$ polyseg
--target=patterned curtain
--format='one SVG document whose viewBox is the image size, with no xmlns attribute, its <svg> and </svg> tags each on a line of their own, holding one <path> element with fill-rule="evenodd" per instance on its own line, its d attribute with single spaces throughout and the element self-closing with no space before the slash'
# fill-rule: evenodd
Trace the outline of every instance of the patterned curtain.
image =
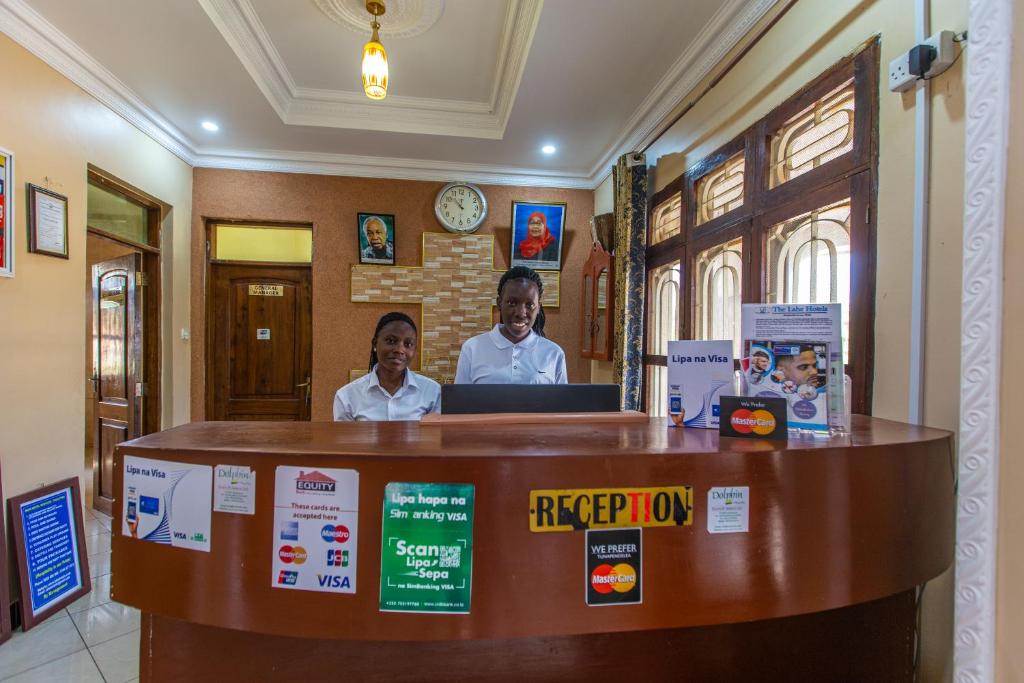
<svg viewBox="0 0 1024 683">
<path fill-rule="evenodd" d="M 615 281 L 617 290 L 615 298 L 615 338 L 613 364 L 615 381 L 621 386 L 623 410 L 640 410 L 641 401 L 643 318 L 645 274 L 645 253 L 647 225 L 647 167 L 644 154 L 630 153 L 619 158 L 613 170 L 614 202 Z"/>
</svg>

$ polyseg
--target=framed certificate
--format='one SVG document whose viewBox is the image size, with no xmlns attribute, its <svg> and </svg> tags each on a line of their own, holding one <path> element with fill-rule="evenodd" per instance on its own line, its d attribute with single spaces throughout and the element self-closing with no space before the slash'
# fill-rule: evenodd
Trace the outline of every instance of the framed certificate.
<svg viewBox="0 0 1024 683">
<path fill-rule="evenodd" d="M 28 198 L 29 251 L 51 256 L 68 259 L 68 202 L 67 197 L 37 185 L 27 184 Z"/>
</svg>

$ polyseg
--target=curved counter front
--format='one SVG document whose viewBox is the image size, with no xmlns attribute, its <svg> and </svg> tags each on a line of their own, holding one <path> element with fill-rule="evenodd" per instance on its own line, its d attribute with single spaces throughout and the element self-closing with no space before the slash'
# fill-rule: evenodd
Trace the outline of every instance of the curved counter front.
<svg viewBox="0 0 1024 683">
<path fill-rule="evenodd" d="M 900 679 L 912 660 L 914 589 L 949 568 L 953 557 L 955 498 L 952 436 L 947 432 L 856 416 L 851 436 L 783 441 L 720 439 L 714 431 L 670 428 L 659 418 L 643 424 L 487 425 L 422 425 L 415 423 L 194 423 L 119 445 L 116 454 L 112 597 L 144 611 L 142 679 L 166 681 L 185 671 L 279 681 L 282 661 L 304 677 L 328 676 L 335 664 L 354 676 L 417 680 L 435 678 L 580 678 L 593 667 L 602 674 L 643 670 L 656 678 L 672 671 L 708 672 L 716 677 L 781 666 L 810 675 L 857 671 Z M 395 482 L 473 484 L 471 610 L 466 614 L 397 613 L 380 611 L 382 523 L 385 485 Z M 530 530 L 551 520 L 531 499 L 532 491 L 642 488 L 692 487 L 692 508 L 666 525 L 642 528 L 641 604 L 588 607 L 585 532 Z M 274 559 L 281 543 L 274 521 L 275 475 L 278 466 L 358 471 L 358 524 L 351 532 L 356 552 L 355 593 L 345 594 L 277 588 Z M 255 514 L 212 512 L 208 553 L 142 541 L 124 534 L 126 501 L 139 497 L 124 490 L 125 455 L 178 463 L 250 468 L 255 474 Z M 708 492 L 715 487 L 749 487 L 749 531 L 709 533 Z M 324 548 L 309 547 L 309 571 L 327 562 Z M 575 521 L 592 519 L 593 507 Z"/>
</svg>

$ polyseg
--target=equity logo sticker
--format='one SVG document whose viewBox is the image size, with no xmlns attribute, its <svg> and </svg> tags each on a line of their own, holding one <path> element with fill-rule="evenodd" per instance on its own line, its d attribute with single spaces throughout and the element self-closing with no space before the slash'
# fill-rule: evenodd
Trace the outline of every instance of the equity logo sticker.
<svg viewBox="0 0 1024 683">
<path fill-rule="evenodd" d="M 297 565 L 305 563 L 308 557 L 307 552 L 302 546 L 283 545 L 279 548 L 278 555 L 280 560 L 285 563 L 293 563 Z"/>
<path fill-rule="evenodd" d="M 752 411 L 745 409 L 740 409 L 733 412 L 730 418 L 730 423 L 733 429 L 737 432 L 745 434 L 752 433 L 760 435 L 764 435 L 771 434 L 775 429 L 776 425 L 776 421 L 773 415 L 768 411 L 759 409 Z"/>
<path fill-rule="evenodd" d="M 336 490 L 336 481 L 333 479 L 317 471 L 307 472 L 300 471 L 299 475 L 296 479 L 296 491 L 302 493 L 312 492 L 313 493 L 334 493 Z"/>
<path fill-rule="evenodd" d="M 633 567 L 625 563 L 620 563 L 613 566 L 608 564 L 602 564 L 595 568 L 591 574 L 590 580 L 592 588 L 598 593 L 607 594 L 612 592 L 625 593 L 633 589 L 637 581 L 636 572 Z"/>
</svg>

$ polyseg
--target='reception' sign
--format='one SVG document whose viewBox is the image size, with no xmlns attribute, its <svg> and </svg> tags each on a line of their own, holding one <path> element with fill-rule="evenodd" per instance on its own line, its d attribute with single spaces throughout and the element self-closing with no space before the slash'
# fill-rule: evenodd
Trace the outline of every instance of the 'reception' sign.
<svg viewBox="0 0 1024 683">
<path fill-rule="evenodd" d="M 386 484 L 383 507 L 380 594 L 380 610 L 386 612 L 413 612 L 466 614 L 470 612 L 472 574 L 473 520 L 475 486 L 471 484 L 421 483 L 393 483 Z"/>
<path fill-rule="evenodd" d="M 530 531 L 535 532 L 550 532 L 608 528 L 665 526 L 687 526 L 692 524 L 693 491 L 691 486 L 667 486 L 663 487 L 637 488 L 534 490 L 530 492 Z"/>
</svg>

